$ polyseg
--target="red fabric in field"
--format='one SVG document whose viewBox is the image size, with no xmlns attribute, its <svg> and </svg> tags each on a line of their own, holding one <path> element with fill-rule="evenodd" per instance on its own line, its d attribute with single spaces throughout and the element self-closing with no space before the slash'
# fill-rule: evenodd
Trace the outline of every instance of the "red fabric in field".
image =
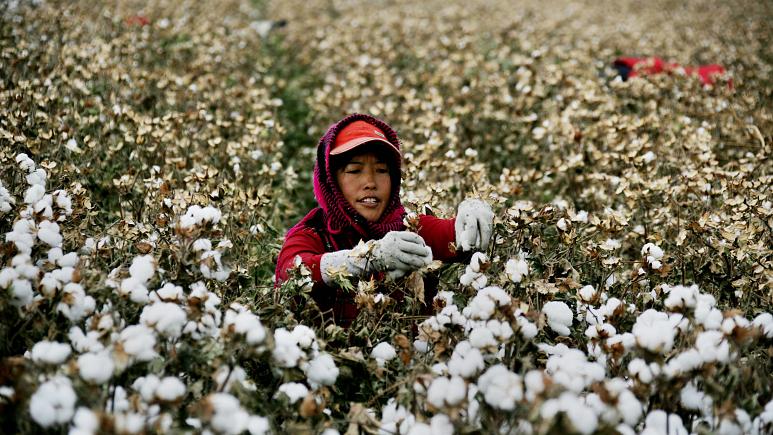
<svg viewBox="0 0 773 435">
<path fill-rule="evenodd" d="M 658 57 L 645 58 L 633 57 L 620 57 L 614 61 L 614 64 L 625 80 L 631 77 L 635 77 L 639 75 L 644 75 L 675 72 L 681 69 L 688 75 L 697 75 L 704 85 L 713 85 L 716 77 L 726 72 L 724 67 L 718 64 L 714 64 L 695 66 L 682 66 L 676 63 L 669 63 Z"/>
</svg>

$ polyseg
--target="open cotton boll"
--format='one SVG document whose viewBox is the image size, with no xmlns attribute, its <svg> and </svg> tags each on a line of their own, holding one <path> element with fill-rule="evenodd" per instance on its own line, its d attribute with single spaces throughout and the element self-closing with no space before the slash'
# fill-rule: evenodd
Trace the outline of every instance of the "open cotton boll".
<svg viewBox="0 0 773 435">
<path fill-rule="evenodd" d="M 145 325 L 154 329 L 161 335 L 172 338 L 176 338 L 181 335 L 182 329 L 187 320 L 187 316 L 184 310 L 178 305 L 174 303 L 162 302 L 158 302 L 153 304 L 145 306 L 140 316 L 140 322 Z"/>
<path fill-rule="evenodd" d="M 299 324 L 293 330 L 291 334 L 300 348 L 304 349 L 308 349 L 312 347 L 316 340 L 316 336 L 313 330 L 305 325 Z"/>
<path fill-rule="evenodd" d="M 150 300 L 154 302 L 158 301 L 173 302 L 181 302 L 186 299 L 183 291 L 182 287 L 175 285 L 172 283 L 165 283 L 161 288 L 154 292 L 150 294 Z"/>
<path fill-rule="evenodd" d="M 14 306 L 19 307 L 28 305 L 33 300 L 33 292 L 31 284 L 29 281 L 22 279 L 17 279 L 12 281 L 10 285 L 12 297 L 11 304 Z"/>
<path fill-rule="evenodd" d="M 661 410 L 654 410 L 649 413 L 645 420 L 645 425 L 644 430 L 640 433 L 643 435 L 687 435 L 688 431 L 684 427 L 681 418 L 676 414 L 668 414 Z"/>
<path fill-rule="evenodd" d="M 725 338 L 723 334 L 719 331 L 713 330 L 708 330 L 700 333 L 695 341 L 695 346 L 704 362 L 728 362 L 731 358 L 729 342 Z"/>
<path fill-rule="evenodd" d="M 469 341 L 471 345 L 479 349 L 494 348 L 499 344 L 494 337 L 493 332 L 484 326 L 485 327 L 477 327 L 472 330 L 469 335 Z"/>
<path fill-rule="evenodd" d="M 203 238 L 201 239 L 197 239 L 193 244 L 192 249 L 195 251 L 208 251 L 212 249 L 212 244 L 210 240 L 208 239 Z"/>
<path fill-rule="evenodd" d="M 546 377 L 542 370 L 529 370 L 524 377 L 524 385 L 526 389 L 525 397 L 527 401 L 532 402 L 536 399 L 538 395 L 545 391 L 546 385 L 545 381 Z"/>
<path fill-rule="evenodd" d="M 157 388 L 160 383 L 160 379 L 155 374 L 150 374 L 137 378 L 132 384 L 132 389 L 138 392 L 142 398 L 146 402 L 151 402 L 155 397 L 155 392 Z"/>
<path fill-rule="evenodd" d="M 754 319 L 752 323 L 755 327 L 759 328 L 762 333 L 768 338 L 773 338 L 773 315 L 770 313 L 761 313 Z"/>
<path fill-rule="evenodd" d="M 558 345 L 554 349 L 557 353 L 551 355 L 546 363 L 546 372 L 551 375 L 555 383 L 559 384 L 572 391 L 579 393 L 595 382 L 599 382 L 605 378 L 605 366 L 598 362 L 592 362 L 588 361 L 586 356 L 581 350 Z"/>
<path fill-rule="evenodd" d="M 234 385 L 240 384 L 244 387 L 248 387 L 251 381 L 248 380 L 245 370 L 240 366 L 221 365 L 215 373 L 213 377 L 217 386 L 217 391 L 231 392 L 230 391 Z"/>
<path fill-rule="evenodd" d="M 45 187 L 41 185 L 31 185 L 25 192 L 24 197 L 24 202 L 29 205 L 34 205 L 44 197 L 45 193 Z"/>
<path fill-rule="evenodd" d="M 34 171 L 36 167 L 35 163 L 27 154 L 23 153 L 16 154 L 15 160 L 18 164 L 20 169 L 24 171 L 30 172 Z"/>
<path fill-rule="evenodd" d="M 751 434 L 757 435 L 770 434 L 773 429 L 773 399 L 766 404 L 766 405 L 763 411 L 756 417 L 752 423 Z"/>
<path fill-rule="evenodd" d="M 277 328 L 274 332 L 274 347 L 272 355 L 280 367 L 290 368 L 298 365 L 299 360 L 304 354 L 298 345 L 291 333 L 284 328 Z"/>
<path fill-rule="evenodd" d="M 712 397 L 707 395 L 703 392 L 698 390 L 693 380 L 680 391 L 680 398 L 681 404 L 687 409 L 698 411 L 702 413 L 702 415 L 709 415 L 712 409 L 713 401 Z"/>
<path fill-rule="evenodd" d="M 338 370 L 332 357 L 326 353 L 321 353 L 313 359 L 312 359 L 304 371 L 310 384 L 314 388 L 323 385 L 334 385 L 340 371 Z"/>
<path fill-rule="evenodd" d="M 217 209 L 211 206 L 201 207 L 197 205 L 194 205 L 189 207 L 185 214 L 181 216 L 179 226 L 184 229 L 189 228 L 195 225 L 200 225 L 206 223 L 218 224 L 222 216 L 221 212 Z"/>
<path fill-rule="evenodd" d="M 45 170 L 41 168 L 38 168 L 33 171 L 29 172 L 25 179 L 30 186 L 35 185 L 41 185 L 45 190 L 45 186 L 47 178 L 47 174 Z"/>
<path fill-rule="evenodd" d="M 480 351 L 471 345 L 469 341 L 465 340 L 458 343 L 454 349 L 452 356 L 448 363 L 448 370 L 450 374 L 469 379 L 475 375 L 485 367 L 484 359 Z"/>
<path fill-rule="evenodd" d="M 679 319 L 653 309 L 649 309 L 638 316 L 634 325 L 632 331 L 636 339 L 636 343 L 641 347 L 655 353 L 665 353 L 670 351 L 673 346 L 676 333 L 676 329 Z"/>
<path fill-rule="evenodd" d="M 430 404 L 437 408 L 442 408 L 446 406 L 454 406 L 462 402 L 466 396 L 466 385 L 463 379 L 457 376 L 452 376 L 451 378 L 443 377 L 434 378 L 427 391 L 427 399 Z"/>
<path fill-rule="evenodd" d="M 30 414 L 33 420 L 42 427 L 48 427 L 69 422 L 74 413 L 74 407 L 77 397 L 69 379 L 63 376 L 57 376 L 41 385 L 32 396 L 29 403 L 29 408 Z"/>
<path fill-rule="evenodd" d="M 118 340 L 124 352 L 128 355 L 135 361 L 149 361 L 157 356 L 157 352 L 155 351 L 156 339 L 155 333 L 151 329 L 144 325 L 130 325 L 121 331 L 119 335 Z"/>
<path fill-rule="evenodd" d="M 10 211 L 15 204 L 15 199 L 6 188 L 0 180 L 0 213 L 6 213 Z"/>
<path fill-rule="evenodd" d="M 80 355 L 77 360 L 80 378 L 95 384 L 102 384 L 109 380 L 112 376 L 114 368 L 114 363 L 111 356 L 108 351 L 102 351 L 95 353 L 88 353 Z"/>
<path fill-rule="evenodd" d="M 641 250 L 641 254 L 644 256 L 650 256 L 655 260 L 661 260 L 664 254 L 661 248 L 656 245 L 652 243 L 646 243 Z"/>
<path fill-rule="evenodd" d="M 642 358 L 636 358 L 629 362 L 628 369 L 628 373 L 643 383 L 648 384 L 654 379 L 654 377 L 660 374 L 660 367 L 655 363 L 647 364 Z"/>
<path fill-rule="evenodd" d="M 538 333 L 538 329 L 536 325 L 528 320 L 523 314 L 520 310 L 516 310 L 515 313 L 517 323 L 519 327 L 519 331 L 524 339 L 529 340 L 533 339 Z"/>
<path fill-rule="evenodd" d="M 82 285 L 75 283 L 69 283 L 63 287 L 63 294 L 62 301 L 57 306 L 57 311 L 61 312 L 66 317 L 73 322 L 77 322 L 86 316 L 93 313 L 96 303 L 94 298 L 86 295 Z"/>
<path fill-rule="evenodd" d="M 74 326 L 69 329 L 68 338 L 74 349 L 79 352 L 96 352 L 104 349 L 104 346 L 99 339 L 101 337 L 101 333 L 97 331 L 90 331 L 86 334 L 78 327 Z"/>
<path fill-rule="evenodd" d="M 186 391 L 186 386 L 179 378 L 171 376 L 167 376 L 160 381 L 155 391 L 155 396 L 161 400 L 169 402 L 174 401 L 182 397 Z"/>
<path fill-rule="evenodd" d="M 70 216 L 72 213 L 72 202 L 68 195 L 66 191 L 62 190 L 54 191 L 52 195 L 57 206 L 61 209 L 65 211 L 65 215 Z"/>
<path fill-rule="evenodd" d="M 598 418 L 593 409 L 585 404 L 582 399 L 570 392 L 565 392 L 557 399 L 551 399 L 544 402 L 540 410 L 540 415 L 544 418 L 550 420 L 554 419 L 559 412 L 564 413 L 570 423 L 577 432 L 584 434 L 589 434 L 594 432 L 598 426 Z"/>
<path fill-rule="evenodd" d="M 548 326 L 554 331 L 560 335 L 567 336 L 571 334 L 571 330 L 569 328 L 572 324 L 573 318 L 573 314 L 571 310 L 564 302 L 556 301 L 550 301 L 543 306 L 542 312 L 545 314 Z"/>
<path fill-rule="evenodd" d="M 96 413 L 89 409 L 84 407 L 79 407 L 74 416 L 70 430 L 68 435 L 92 435 L 97 433 L 100 427 L 99 418 Z"/>
<path fill-rule="evenodd" d="M 394 398 L 390 398 L 385 406 L 382 408 L 379 432 L 380 435 L 387 435 L 399 433 L 407 433 L 415 423 L 415 416 L 411 413 L 402 405 L 398 404 Z"/>
<path fill-rule="evenodd" d="M 5 267 L 7 268 L 0 269 L 0 288 L 6 289 L 10 287 L 11 283 L 19 277 L 19 275 L 15 268 L 9 267 Z"/>
<path fill-rule="evenodd" d="M 507 367 L 501 364 L 497 364 L 486 370 L 479 378 L 477 384 L 477 388 L 483 393 L 485 401 L 490 405 L 495 408 L 503 410 L 514 410 L 515 404 L 523 398 L 523 384 L 520 376 L 508 370 Z"/>
<path fill-rule="evenodd" d="M 65 343 L 53 342 L 44 340 L 37 343 L 32 347 L 31 357 L 36 363 L 49 364 L 55 365 L 63 363 L 69 356 L 71 352 L 71 346 Z"/>
<path fill-rule="evenodd" d="M 288 397 L 290 403 L 292 404 L 304 398 L 309 392 L 308 388 L 303 384 L 295 382 L 290 382 L 281 385 L 277 390 L 277 394 L 281 393 Z"/>
<path fill-rule="evenodd" d="M 698 286 L 694 285 L 688 287 L 679 285 L 671 287 L 667 285 L 663 285 L 663 289 L 668 295 L 664 303 L 668 309 L 672 310 L 685 307 L 690 308 L 694 308 L 696 305 L 698 296 L 700 293 Z"/>
<path fill-rule="evenodd" d="M 155 272 L 155 261 L 152 255 L 142 255 L 134 258 L 130 267 L 129 270 L 130 275 L 144 285 L 152 278 Z"/>
<path fill-rule="evenodd" d="M 390 344 L 386 342 L 380 342 L 375 346 L 371 352 L 370 356 L 375 359 L 379 367 L 383 367 L 386 362 L 394 359 L 397 355 L 395 348 Z"/>
<path fill-rule="evenodd" d="M 525 253 L 520 253 L 518 257 L 509 259 L 505 266 L 505 272 L 507 276 L 512 282 L 516 283 L 520 283 L 525 276 L 528 276 L 529 272 L 528 264 L 525 260 Z"/>
<path fill-rule="evenodd" d="M 42 241 L 52 247 L 60 247 L 63 239 L 60 233 L 59 225 L 53 222 L 46 220 L 40 222 L 38 229 L 37 237 Z"/>
<path fill-rule="evenodd" d="M 257 316 L 251 312 L 246 310 L 232 316 L 230 322 L 227 314 L 226 325 L 232 324 L 235 332 L 244 335 L 248 344 L 255 345 L 263 343 L 266 337 L 266 333 L 265 329 Z M 228 314 L 236 312 L 229 310 Z"/>
<path fill-rule="evenodd" d="M 483 320 L 488 320 L 494 314 L 496 307 L 507 306 L 511 303 L 511 298 L 504 290 L 497 286 L 490 286 L 479 290 L 474 297 L 462 311 L 463 315 L 468 318 Z"/>
<path fill-rule="evenodd" d="M 210 395 L 205 399 L 211 409 L 211 417 L 209 421 L 210 426 L 217 432 L 225 434 L 239 434 L 246 430 L 251 416 L 241 407 L 239 400 L 227 393 L 215 393 Z"/>
</svg>

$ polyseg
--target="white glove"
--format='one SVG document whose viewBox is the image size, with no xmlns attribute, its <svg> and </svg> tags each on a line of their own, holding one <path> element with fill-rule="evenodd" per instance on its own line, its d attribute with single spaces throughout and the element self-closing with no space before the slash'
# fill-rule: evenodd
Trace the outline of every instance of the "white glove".
<svg viewBox="0 0 773 435">
<path fill-rule="evenodd" d="M 492 234 L 493 222 L 493 212 L 489 204 L 484 201 L 477 199 L 466 199 L 459 204 L 455 224 L 456 244 L 464 251 L 468 251 L 472 249 L 484 251 L 488 248 L 489 242 Z"/>
<path fill-rule="evenodd" d="M 324 282 L 330 285 L 333 281 L 332 276 L 333 272 L 345 268 L 347 273 L 354 276 L 362 276 L 375 271 L 385 271 L 390 278 L 394 279 L 432 263 L 432 251 L 418 234 L 406 231 L 390 231 L 382 239 L 368 242 L 351 250 L 342 250 L 324 254 L 320 261 L 321 274 Z"/>
</svg>

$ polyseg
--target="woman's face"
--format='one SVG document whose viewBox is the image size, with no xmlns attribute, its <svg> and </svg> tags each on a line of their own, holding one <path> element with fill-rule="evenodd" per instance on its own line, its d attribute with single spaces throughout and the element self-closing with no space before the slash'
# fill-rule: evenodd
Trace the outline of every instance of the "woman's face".
<svg viewBox="0 0 773 435">
<path fill-rule="evenodd" d="M 369 222 L 376 222 L 384 212 L 388 204 L 391 194 L 391 178 L 389 165 L 386 160 L 375 153 L 366 151 L 352 156 L 344 165 L 336 170 L 336 179 L 339 187 L 345 198 L 353 208 Z"/>
</svg>

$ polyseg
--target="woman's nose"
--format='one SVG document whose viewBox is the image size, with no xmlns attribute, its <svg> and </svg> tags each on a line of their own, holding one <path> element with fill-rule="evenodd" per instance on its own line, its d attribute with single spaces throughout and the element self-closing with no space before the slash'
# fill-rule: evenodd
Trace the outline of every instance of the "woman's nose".
<svg viewBox="0 0 773 435">
<path fill-rule="evenodd" d="M 367 170 L 365 171 L 364 172 L 364 176 L 365 188 L 372 189 L 376 188 L 376 176 L 375 171 L 371 170 Z"/>
</svg>

